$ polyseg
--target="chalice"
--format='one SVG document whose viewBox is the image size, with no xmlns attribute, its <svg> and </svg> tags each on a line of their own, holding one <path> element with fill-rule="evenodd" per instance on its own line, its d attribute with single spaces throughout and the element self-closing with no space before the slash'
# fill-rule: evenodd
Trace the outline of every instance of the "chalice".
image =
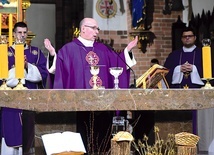
<svg viewBox="0 0 214 155">
<path fill-rule="evenodd" d="M 121 67 L 111 67 L 110 69 L 109 67 L 110 74 L 114 76 L 114 89 L 120 89 L 119 86 L 119 81 L 118 77 L 122 74 L 123 70 L 123 68 Z"/>
<path fill-rule="evenodd" d="M 93 89 L 98 89 L 97 82 L 98 76 L 97 76 L 99 73 L 99 66 L 91 66 L 90 69 L 90 73 L 94 76 L 92 77 L 93 81 Z"/>
</svg>

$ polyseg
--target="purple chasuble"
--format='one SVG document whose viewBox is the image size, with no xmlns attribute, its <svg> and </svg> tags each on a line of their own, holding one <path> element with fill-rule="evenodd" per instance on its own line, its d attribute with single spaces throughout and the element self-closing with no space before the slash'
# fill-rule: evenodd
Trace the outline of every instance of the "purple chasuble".
<svg viewBox="0 0 214 155">
<path fill-rule="evenodd" d="M 200 77 L 202 77 L 203 74 L 202 69 L 202 52 L 200 48 L 196 47 L 192 52 L 184 52 L 183 49 L 176 50 L 169 54 L 164 65 L 164 67 L 168 68 L 170 70 L 168 74 L 167 73 L 166 78 L 170 88 L 182 88 L 187 85 L 190 88 L 201 88 L 201 85 L 195 84 L 194 85 L 191 81 L 190 75 L 185 78 L 184 76 L 182 82 L 179 84 L 172 84 L 172 80 L 173 72 L 176 66 L 184 64 L 186 62 L 187 62 L 196 66 L 197 69 Z"/>
<path fill-rule="evenodd" d="M 92 78 L 92 74 L 90 72 L 90 64 L 86 61 L 86 57 L 89 52 L 91 52 L 95 54 L 99 60 L 97 66 L 99 66 L 99 72 L 98 77 L 102 80 L 102 85 L 106 88 L 114 88 L 114 77 L 110 74 L 109 69 L 111 67 L 123 67 L 123 73 L 119 77 L 119 88 L 128 88 L 129 86 L 130 70 L 127 70 L 124 61 L 125 61 L 125 57 L 123 52 L 120 53 L 120 57 L 113 51 L 108 48 L 103 44 L 95 41 L 93 47 L 85 47 L 78 39 L 74 39 L 73 41 L 63 46 L 59 51 L 57 56 L 56 67 L 54 86 L 55 89 L 92 89 L 92 86 L 90 84 L 90 79 Z"/>
<path fill-rule="evenodd" d="M 2 108 L 1 114 L 2 116 L 1 129 L 2 135 L 5 139 L 7 146 L 22 146 L 22 117 L 21 119 L 22 114 L 22 110 L 18 109 L 6 108 Z"/>
</svg>

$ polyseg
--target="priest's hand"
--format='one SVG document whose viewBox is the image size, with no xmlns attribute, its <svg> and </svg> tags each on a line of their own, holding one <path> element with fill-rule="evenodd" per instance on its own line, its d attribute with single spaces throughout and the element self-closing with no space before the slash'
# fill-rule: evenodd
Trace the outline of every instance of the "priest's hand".
<svg viewBox="0 0 214 155">
<path fill-rule="evenodd" d="M 181 67 L 181 72 L 185 73 L 188 72 L 192 72 L 193 66 L 193 65 L 188 63 L 187 61 L 186 63 L 182 64 Z"/>
<path fill-rule="evenodd" d="M 51 44 L 50 40 L 46 38 L 45 40 L 44 38 L 44 43 L 45 47 L 49 52 L 51 56 L 54 56 L 56 53 L 54 48 Z"/>
<path fill-rule="evenodd" d="M 138 40 L 138 36 L 136 36 L 134 40 L 130 42 L 127 46 L 127 50 L 129 51 L 133 50 L 131 49 L 134 48 L 137 44 Z"/>
</svg>

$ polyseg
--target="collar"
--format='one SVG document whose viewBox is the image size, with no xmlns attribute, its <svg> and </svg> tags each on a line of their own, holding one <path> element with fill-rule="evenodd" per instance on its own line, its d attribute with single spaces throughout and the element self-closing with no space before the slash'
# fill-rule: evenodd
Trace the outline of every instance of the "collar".
<svg viewBox="0 0 214 155">
<path fill-rule="evenodd" d="M 28 49 L 30 47 L 26 44 L 24 44 L 24 49 Z M 15 49 L 15 43 L 12 44 L 14 45 L 10 46 L 14 49 Z"/>
<path fill-rule="evenodd" d="M 196 47 L 196 45 L 191 46 L 193 47 L 188 48 L 183 46 L 183 51 L 186 52 L 192 52 Z"/>
<path fill-rule="evenodd" d="M 77 38 L 84 46 L 89 47 L 93 47 L 94 41 L 88 40 L 85 39 L 80 36 Z"/>
</svg>

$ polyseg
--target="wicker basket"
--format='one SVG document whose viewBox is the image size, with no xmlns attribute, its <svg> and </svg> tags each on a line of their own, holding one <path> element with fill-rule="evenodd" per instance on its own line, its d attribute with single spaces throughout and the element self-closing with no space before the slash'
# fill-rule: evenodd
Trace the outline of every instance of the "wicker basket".
<svg viewBox="0 0 214 155">
<path fill-rule="evenodd" d="M 180 132 L 182 133 L 175 134 L 175 142 L 177 145 L 188 146 L 196 146 L 196 145 L 198 142 L 200 138 L 199 136 L 189 133 L 185 132 Z"/>
</svg>

